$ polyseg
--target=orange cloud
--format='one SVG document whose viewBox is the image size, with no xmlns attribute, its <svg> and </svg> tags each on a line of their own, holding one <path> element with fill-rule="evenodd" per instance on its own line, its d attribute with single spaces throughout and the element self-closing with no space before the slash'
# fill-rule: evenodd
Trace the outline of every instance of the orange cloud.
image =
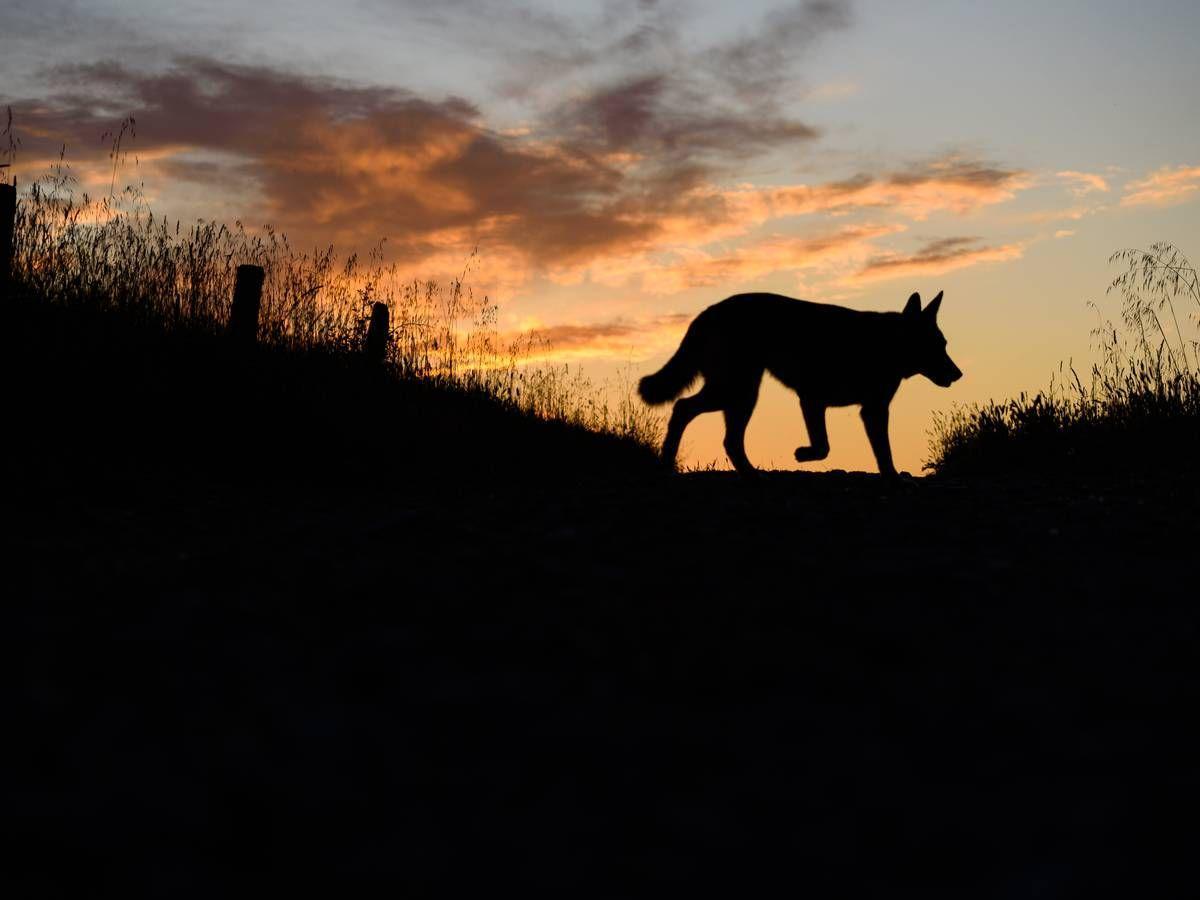
<svg viewBox="0 0 1200 900">
<path fill-rule="evenodd" d="M 846 180 L 814 186 L 801 185 L 764 189 L 747 188 L 722 193 L 722 197 L 742 218 L 754 221 L 824 212 L 839 214 L 861 209 L 889 208 L 920 222 L 935 212 L 946 211 L 963 214 L 984 206 L 1005 202 L 1032 183 L 1027 172 L 1012 170 L 951 155 L 936 159 L 879 177 L 862 174 Z"/>
<path fill-rule="evenodd" d="M 299 246 L 334 242 L 348 250 L 371 246 L 386 235 L 388 256 L 408 272 L 433 275 L 435 265 L 452 272 L 474 246 L 480 246 L 498 285 L 516 286 L 539 272 L 560 283 L 624 284 L 641 277 L 657 292 L 748 278 L 833 257 L 867 259 L 878 226 L 854 225 L 827 248 L 809 239 L 767 242 L 718 254 L 701 248 L 742 237 L 777 219 L 886 212 L 918 221 L 938 212 L 964 213 L 1009 200 L 1031 182 L 1028 173 L 952 154 L 889 171 L 810 185 L 728 187 L 722 181 L 749 156 L 813 138 L 813 129 L 775 114 L 760 118 L 694 103 L 677 110 L 667 102 L 680 89 L 666 76 L 634 80 L 586 93 L 550 113 L 542 125 L 506 134 L 487 129 L 477 108 L 458 97 L 433 101 L 400 89 L 364 86 L 190 56 L 161 72 L 141 72 L 112 62 L 54 70 L 60 92 L 30 107 L 31 124 L 45 150 L 108 125 L 101 110 L 131 108 L 139 120 L 138 151 L 169 177 L 174 194 L 205 189 L 244 222 L 272 222 Z M 749 83 L 756 77 L 742 48 L 724 61 Z M 93 167 L 105 168 L 105 148 L 84 145 Z"/>
<path fill-rule="evenodd" d="M 590 357 L 634 356 L 639 359 L 673 342 L 677 341 L 692 318 L 692 314 L 671 313 L 640 320 L 619 319 L 583 324 L 563 324 L 544 326 L 534 324 L 522 331 L 499 335 L 498 345 L 505 346 L 516 343 L 529 349 L 523 357 L 526 361 L 569 360 Z"/>
<path fill-rule="evenodd" d="M 745 284 L 770 273 L 867 258 L 874 248 L 870 242 L 875 238 L 905 230 L 903 225 L 863 225 L 847 227 L 830 234 L 804 238 L 777 237 L 744 246 L 724 255 L 711 255 L 699 249 L 677 250 L 678 261 L 646 273 L 643 279 L 643 289 L 651 293 L 673 293 L 690 288 L 729 284 Z"/>
<path fill-rule="evenodd" d="M 1032 182 L 1027 173 L 950 156 L 877 177 L 862 174 L 846 180 L 818 184 L 761 188 L 746 186 L 724 189 L 703 182 L 648 208 L 624 207 L 626 222 L 646 225 L 638 244 L 608 258 L 582 259 L 577 265 L 553 267 L 551 278 L 562 283 L 577 283 L 587 277 L 604 284 L 617 285 L 641 274 L 645 289 L 662 294 L 729 280 L 754 278 L 776 271 L 798 268 L 840 253 L 845 258 L 854 247 L 861 251 L 871 238 L 904 230 L 903 225 L 860 225 L 814 239 L 776 239 L 716 256 L 700 248 L 740 237 L 774 220 L 814 215 L 837 216 L 866 211 L 893 212 L 919 222 L 935 212 L 946 211 L 962 214 L 987 205 L 1005 202 Z M 663 252 L 683 261 L 662 262 Z"/>
<path fill-rule="evenodd" d="M 1181 165 L 1175 168 L 1165 167 L 1160 169 L 1143 179 L 1130 182 L 1125 187 L 1125 194 L 1121 201 L 1121 206 L 1144 205 L 1168 205 L 1183 202 L 1192 198 L 1200 188 L 1200 166 Z"/>
<path fill-rule="evenodd" d="M 954 237 L 929 242 L 915 253 L 909 255 L 886 253 L 872 259 L 850 280 L 859 282 L 883 280 L 912 275 L 939 274 L 983 263 L 1006 261 L 1023 256 L 1024 244 L 1017 243 L 995 246 L 977 246 L 980 239 L 971 237 Z"/>
</svg>

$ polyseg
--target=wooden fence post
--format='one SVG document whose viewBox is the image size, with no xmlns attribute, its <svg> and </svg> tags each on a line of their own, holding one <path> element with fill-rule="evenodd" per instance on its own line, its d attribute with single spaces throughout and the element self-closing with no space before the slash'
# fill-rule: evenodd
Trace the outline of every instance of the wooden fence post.
<svg viewBox="0 0 1200 900">
<path fill-rule="evenodd" d="M 237 270 L 235 286 L 229 323 L 229 334 L 239 344 L 253 345 L 257 341 L 258 324 L 262 290 L 265 274 L 263 267 L 253 265 L 240 265 Z"/>
<path fill-rule="evenodd" d="M 5 182 L 0 185 L 0 293 L 7 295 L 12 273 L 14 257 L 14 240 L 16 197 L 16 185 Z"/>
<path fill-rule="evenodd" d="M 374 364 L 382 364 L 386 358 L 389 335 L 389 309 L 385 302 L 375 302 L 372 307 L 371 315 L 366 340 L 366 354 L 370 362 Z"/>
</svg>

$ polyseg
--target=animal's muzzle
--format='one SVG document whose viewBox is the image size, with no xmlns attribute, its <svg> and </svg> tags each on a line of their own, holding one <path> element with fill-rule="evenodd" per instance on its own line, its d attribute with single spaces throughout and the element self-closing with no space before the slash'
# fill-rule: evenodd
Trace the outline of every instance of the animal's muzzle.
<svg viewBox="0 0 1200 900">
<path fill-rule="evenodd" d="M 941 367 L 936 376 L 931 378 L 939 387 L 949 387 L 956 381 L 963 377 L 962 371 L 951 361 L 948 358 L 945 365 Z"/>
</svg>

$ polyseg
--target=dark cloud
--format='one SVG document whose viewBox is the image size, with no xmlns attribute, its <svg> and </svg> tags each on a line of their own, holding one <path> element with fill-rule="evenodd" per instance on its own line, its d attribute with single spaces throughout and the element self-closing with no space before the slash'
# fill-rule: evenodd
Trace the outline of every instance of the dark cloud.
<svg viewBox="0 0 1200 900">
<path fill-rule="evenodd" d="M 955 155 L 949 155 L 911 166 L 907 169 L 890 175 L 889 183 L 899 186 L 910 186 L 934 181 L 981 189 L 1003 187 L 1025 173 Z"/>
<path fill-rule="evenodd" d="M 677 6 L 649 6 L 644 12 L 645 19 L 637 20 L 608 41 L 608 51 L 598 55 L 601 60 L 621 59 L 616 76 L 600 67 L 589 90 L 561 101 L 551 116 L 556 131 L 587 147 L 702 160 L 715 167 L 816 138 L 816 129 L 786 113 L 786 86 L 796 79 L 797 65 L 820 38 L 849 24 L 849 6 L 841 0 L 798 3 L 770 14 L 753 32 L 697 49 L 685 47 L 680 36 L 686 12 Z M 581 70 L 594 64 L 596 56 L 582 51 L 562 56 L 565 64 Z M 579 46 L 594 47 L 598 39 L 593 35 Z"/>
<path fill-rule="evenodd" d="M 139 123 L 132 147 L 155 170 L 144 179 L 153 190 L 155 177 L 207 186 L 249 224 L 271 222 L 300 245 L 333 241 L 346 248 L 370 246 L 386 235 L 394 258 L 407 263 L 480 245 L 488 255 L 538 267 L 578 267 L 604 256 L 646 254 L 674 246 L 700 246 L 741 235 L 773 218 L 889 207 L 919 215 L 942 209 L 964 210 L 1005 199 L 1018 187 L 1022 173 L 959 156 L 942 157 L 878 176 L 866 174 L 825 184 L 753 189 L 721 187 L 744 175 L 745 159 L 814 138 L 813 129 L 780 113 L 778 98 L 768 89 L 754 102 L 734 103 L 735 85 L 749 84 L 757 65 L 763 78 L 775 78 L 790 62 L 779 55 L 790 45 L 800 50 L 845 21 L 843 4 L 809 3 L 794 6 L 758 31 L 729 40 L 711 63 L 656 68 L 606 81 L 553 104 L 528 131 L 505 133 L 489 128 L 478 105 L 460 97 L 431 98 L 400 88 L 372 85 L 192 55 L 151 70 L 107 61 L 47 68 L 40 92 L 14 105 L 26 159 L 47 161 L 66 143 L 70 160 L 106 163 L 111 142 L 99 139 L 129 113 Z M 624 3 L 643 18 L 621 23 L 614 14 L 606 27 L 626 41 L 622 53 L 645 62 L 694 59 L 665 24 L 675 8 L 669 5 Z M 532 30 L 549 35 L 573 27 L 551 15 Z M 475 4 L 462 0 L 431 16 L 471 9 Z M 710 81 L 727 87 L 705 92 Z M 951 245 L 928 252 L 955 252 Z"/>
<path fill-rule="evenodd" d="M 405 6 L 448 39 L 492 59 L 498 72 L 492 88 L 500 96 L 537 106 L 546 137 L 568 138 L 588 152 L 622 151 L 657 156 L 701 158 L 714 167 L 813 139 L 817 131 L 786 110 L 802 65 L 820 39 L 850 25 L 850 0 L 805 0 L 770 12 L 750 30 L 696 46 L 692 25 L 698 11 L 693 3 L 611 0 L 588 12 L 578 12 L 569 17 L 526 6 L 482 0 L 459 0 L 439 5 L 436 13 L 421 13 L 422 4 L 377 1 L 376 8 L 390 14 Z"/>
<path fill-rule="evenodd" d="M 278 225 L 300 240 L 329 240 L 360 246 L 386 234 L 401 258 L 429 254 L 434 233 L 457 230 L 462 242 L 484 240 L 492 250 L 517 250 L 537 264 L 577 264 L 604 253 L 645 249 L 659 230 L 656 214 L 720 215 L 720 199 L 687 196 L 690 190 L 714 175 L 714 160 L 747 156 L 778 141 L 812 136 L 804 126 L 782 121 L 754 121 L 700 110 L 665 111 L 666 77 L 650 78 L 592 96 L 537 141 L 507 137 L 486 128 L 475 105 L 455 96 L 432 101 L 402 89 L 362 85 L 197 57 L 183 57 L 164 70 L 145 72 L 112 61 L 55 67 L 47 72 L 48 95 L 18 106 L 19 123 L 30 136 L 25 150 L 49 158 L 65 142 L 73 159 L 103 158 L 110 146 L 98 139 L 127 113 L 138 119 L 137 152 L 163 158 L 164 175 L 213 184 L 255 182 L 267 209 L 246 210 Z M 618 151 L 642 154 L 641 161 L 611 159 Z"/>
<path fill-rule="evenodd" d="M 269 207 L 258 212 L 295 235 L 362 245 L 386 234 L 404 254 L 428 252 L 424 237 L 448 229 L 462 229 L 465 242 L 486 234 L 492 247 L 516 248 L 537 261 L 571 262 L 620 246 L 635 245 L 655 230 L 652 224 L 627 218 L 630 194 L 649 197 L 677 181 L 663 175 L 638 180 L 586 154 L 558 146 L 535 146 L 491 132 L 480 123 L 476 107 L 458 97 L 432 101 L 399 89 L 368 87 L 189 57 L 160 73 L 142 73 L 112 62 L 61 68 L 51 74 L 55 89 L 47 99 L 17 105 L 18 123 L 27 135 L 25 151 L 50 156 L 66 141 L 72 158 L 102 158 L 109 148 L 95 139 L 128 111 L 138 119 L 137 150 L 145 155 L 174 150 L 184 157 L 167 163 L 169 173 L 194 180 L 210 178 L 217 189 L 226 176 L 252 177 Z M 209 153 L 219 159 L 190 160 L 188 154 Z"/>
<path fill-rule="evenodd" d="M 843 0 L 808 0 L 768 13 L 761 27 L 752 34 L 735 39 L 710 51 L 713 74 L 728 85 L 741 100 L 755 102 L 765 96 L 772 96 L 794 76 L 796 63 L 803 58 L 802 54 L 828 33 L 849 27 L 851 19 L 849 4 Z"/>
<path fill-rule="evenodd" d="M 911 255 L 900 255 L 885 257 L 877 257 L 869 261 L 863 268 L 863 272 L 875 272 L 891 268 L 908 267 L 914 265 L 929 265 L 940 264 L 978 252 L 978 244 L 981 239 L 977 237 L 953 237 L 931 241 Z"/>
<path fill-rule="evenodd" d="M 986 246 L 980 245 L 981 238 L 960 236 L 929 241 L 913 254 L 890 254 L 878 256 L 868 261 L 855 277 L 864 280 L 873 280 L 915 274 L 943 272 L 987 262 L 996 262 L 1018 258 L 1023 254 L 1024 244 L 1013 244 Z"/>
<path fill-rule="evenodd" d="M 788 143 L 810 140 L 818 135 L 815 129 L 803 123 L 764 111 L 758 115 L 748 115 L 743 111 L 723 109 L 674 83 L 666 75 L 657 74 L 609 86 L 561 109 L 556 118 L 561 136 L 592 152 L 633 152 L 652 155 L 675 164 L 680 157 L 704 161 L 715 168 L 720 164 L 751 157 Z"/>
<path fill-rule="evenodd" d="M 654 125 L 657 111 L 667 84 L 666 76 L 659 74 L 630 80 L 598 91 L 572 106 L 566 123 L 585 132 L 585 137 L 613 149 L 638 146 Z"/>
<path fill-rule="evenodd" d="M 47 161 L 65 144 L 74 161 L 103 161 L 111 146 L 100 138 L 129 113 L 139 121 L 134 153 L 161 167 L 157 175 L 244 193 L 246 221 L 271 221 L 298 241 L 328 241 L 360 247 L 386 235 L 397 258 L 415 260 L 450 242 L 484 244 L 490 252 L 515 250 L 533 264 L 576 265 L 612 252 L 638 253 L 652 248 L 664 217 L 705 217 L 710 223 L 734 214 L 719 196 L 694 190 L 742 172 L 746 159 L 813 140 L 816 130 L 784 113 L 780 89 L 804 54 L 823 34 L 846 25 L 846 2 L 802 2 L 767 16 L 757 28 L 705 47 L 685 47 L 684 27 L 694 10 L 678 2 L 612 0 L 586 13 L 568 15 L 527 5 L 473 0 L 443 0 L 439 3 L 373 1 L 376 14 L 428 35 L 443 31 L 445 39 L 494 59 L 499 92 L 531 100 L 537 91 L 539 114 L 526 135 L 506 135 L 486 127 L 478 107 L 461 97 L 430 98 L 411 91 L 193 55 L 135 66 L 105 61 L 50 67 L 29 101 L 15 103 L 28 157 Z M 29 0 L 17 0 L 28 29 L 44 27 L 45 18 Z"/>
</svg>

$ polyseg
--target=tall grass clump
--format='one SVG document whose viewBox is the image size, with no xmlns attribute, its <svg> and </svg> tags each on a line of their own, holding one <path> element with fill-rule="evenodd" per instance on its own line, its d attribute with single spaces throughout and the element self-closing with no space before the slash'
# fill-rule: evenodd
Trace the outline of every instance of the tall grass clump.
<svg viewBox="0 0 1200 900">
<path fill-rule="evenodd" d="M 1162 241 L 1144 249 L 1120 249 L 1108 261 L 1122 268 L 1107 290 L 1121 297 L 1120 324 L 1104 319 L 1093 332 L 1099 358 L 1083 378 L 1071 367 L 1059 373 L 1046 390 L 1008 400 L 956 408 L 936 416 L 930 440 L 931 461 L 926 466 L 939 474 L 1001 474 L 1011 471 L 1069 473 L 1151 474 L 1160 470 L 1195 472 L 1200 448 L 1200 285 L 1195 268 L 1179 248 Z"/>
<path fill-rule="evenodd" d="M 630 377 L 617 384 L 597 384 L 572 367 L 545 363 L 551 349 L 534 333 L 506 339 L 497 328 L 497 307 L 487 296 L 478 297 L 469 284 L 475 253 L 458 276 L 446 282 L 406 279 L 385 259 L 383 242 L 364 256 L 339 257 L 332 246 L 302 252 L 271 227 L 252 233 L 239 222 L 229 225 L 202 221 L 186 226 L 154 214 L 137 187 L 95 198 L 82 191 L 64 160 L 24 191 L 18 204 L 15 238 L 14 282 L 16 293 L 28 302 L 116 314 L 165 331 L 221 335 L 227 326 L 237 266 L 248 262 L 265 268 L 258 342 L 268 349 L 306 353 L 343 354 L 350 360 L 362 349 L 373 303 L 383 302 L 389 307 L 391 327 L 386 366 L 391 376 L 476 394 L 517 411 L 631 439 L 648 447 L 656 446 L 661 425 L 657 415 L 635 401 Z M 126 126 L 114 140 L 114 173 Z"/>
</svg>

